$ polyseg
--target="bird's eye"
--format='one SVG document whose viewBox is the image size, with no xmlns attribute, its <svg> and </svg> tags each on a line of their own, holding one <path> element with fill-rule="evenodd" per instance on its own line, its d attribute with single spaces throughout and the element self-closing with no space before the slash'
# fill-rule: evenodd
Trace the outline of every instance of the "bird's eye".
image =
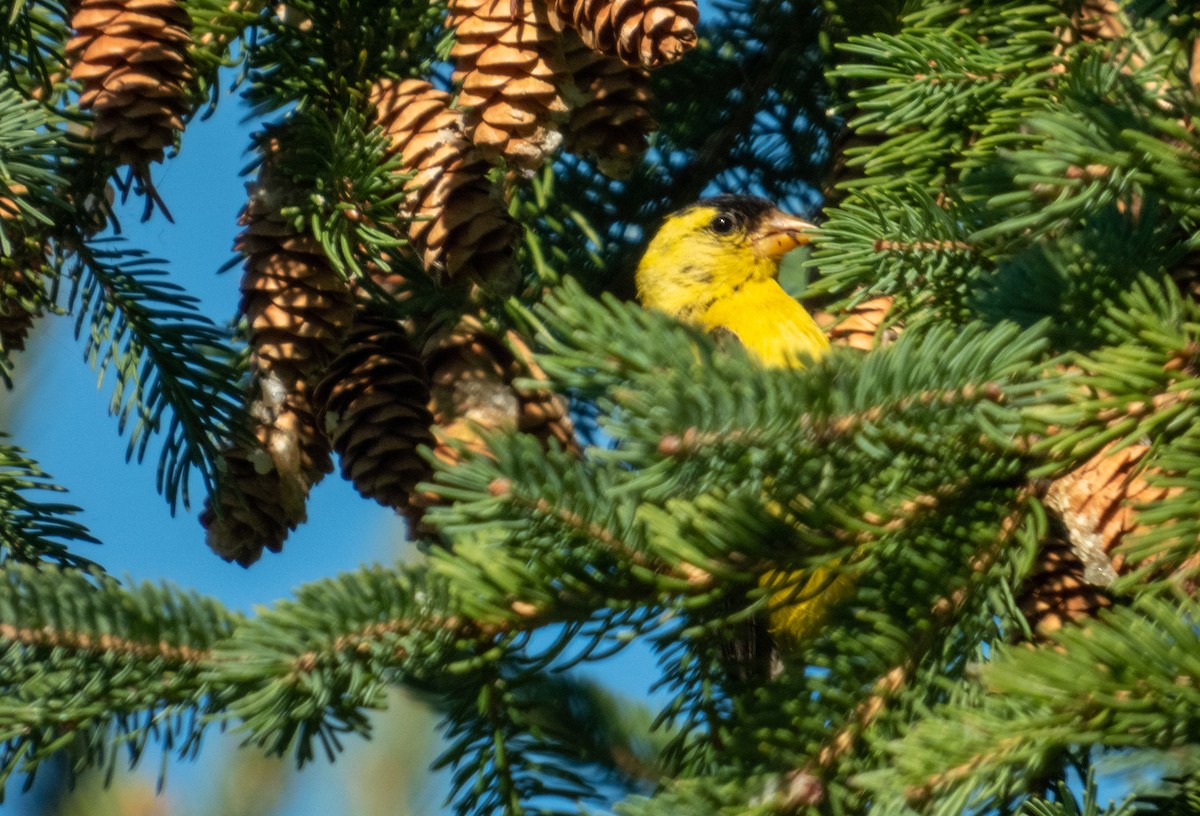
<svg viewBox="0 0 1200 816">
<path fill-rule="evenodd" d="M 722 214 L 715 217 L 710 224 L 712 231 L 718 234 L 728 234 L 732 232 L 734 228 L 734 221 L 730 216 Z"/>
</svg>

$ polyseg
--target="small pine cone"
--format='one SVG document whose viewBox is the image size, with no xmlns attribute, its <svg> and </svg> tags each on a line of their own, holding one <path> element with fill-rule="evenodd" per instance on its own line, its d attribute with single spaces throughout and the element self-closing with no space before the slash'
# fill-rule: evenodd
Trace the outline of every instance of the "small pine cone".
<svg viewBox="0 0 1200 816">
<path fill-rule="evenodd" d="M 448 25 L 454 29 L 456 41 L 449 54 L 455 65 L 453 80 L 461 85 L 457 105 L 465 110 L 464 123 L 468 134 L 485 158 L 495 163 L 505 160 L 510 167 L 531 175 L 563 142 L 557 126 L 564 120 L 568 108 L 559 93 L 565 69 L 557 34 L 548 22 L 546 5 L 540 0 L 450 0 Z"/>
<path fill-rule="evenodd" d="M 676 61 L 697 43 L 695 25 L 700 14 L 695 0 L 551 0 L 551 9 L 558 18 L 573 26 L 585 44 L 598 53 L 617 57 L 627 65 L 651 69 Z"/>
<path fill-rule="evenodd" d="M 263 549 L 279 552 L 289 532 L 305 520 L 307 495 L 315 481 L 332 468 L 324 433 L 315 433 L 317 419 L 311 407 L 308 390 L 302 384 L 286 391 L 276 375 L 270 374 L 257 381 L 263 393 L 251 406 L 250 415 L 256 422 L 252 442 L 240 443 L 225 451 L 222 460 L 225 469 L 219 490 L 200 515 L 200 521 L 207 531 L 206 540 L 210 548 L 224 559 L 248 566 L 260 559 Z"/>
<path fill-rule="evenodd" d="M 431 429 L 433 419 L 428 406 L 431 394 L 419 353 L 400 324 L 360 312 L 346 345 L 315 392 L 315 401 L 324 413 L 324 425 L 340 458 L 342 473 L 362 495 L 403 512 L 416 485 L 429 474 L 429 464 L 418 454 L 418 447 L 436 445 Z"/>
<path fill-rule="evenodd" d="M 177 0 L 81 0 L 71 22 L 75 34 L 65 48 L 72 65 L 71 77 L 82 85 L 79 108 L 95 111 L 94 140 L 109 145 L 119 162 L 138 168 L 163 160 L 165 148 L 172 144 L 188 109 L 188 86 L 194 75 L 188 52 L 191 24 L 189 15 Z"/>
<path fill-rule="evenodd" d="M 498 292 L 511 291 L 517 283 L 512 251 L 517 229 L 486 176 L 490 167 L 466 137 L 460 112 L 450 108 L 451 96 L 420 80 L 393 81 L 385 78 L 374 85 L 370 94 L 380 126 L 388 133 L 405 169 L 415 174 L 406 187 L 405 215 L 411 218 L 408 235 L 421 257 L 426 270 L 440 283 L 471 277 Z"/>
<path fill-rule="evenodd" d="M 242 294 L 241 309 L 249 324 L 252 368 L 259 374 L 275 371 L 289 389 L 292 382 L 319 377 L 338 352 L 353 317 L 353 300 L 347 283 L 331 266 L 319 242 L 311 235 L 297 232 L 279 213 L 285 202 L 267 175 L 254 189 L 239 221 L 245 226 L 234 247 L 247 257 L 240 287 Z"/>
<path fill-rule="evenodd" d="M 878 346 L 887 345 L 898 337 L 901 326 L 890 326 L 883 328 L 894 301 L 893 296 L 882 296 L 859 304 L 848 311 L 834 314 L 823 312 L 815 315 L 816 322 L 826 331 L 831 343 L 864 351 L 868 351 Z"/>
<path fill-rule="evenodd" d="M 578 96 L 572 107 L 567 124 L 566 148 L 573 153 L 597 157 L 599 170 L 610 177 L 622 179 L 630 176 L 647 147 L 647 136 L 658 127 L 650 111 L 654 98 L 645 69 L 627 66 L 618 59 L 597 53 L 585 45 L 573 30 L 562 31 L 564 54 L 568 72 Z"/>
</svg>

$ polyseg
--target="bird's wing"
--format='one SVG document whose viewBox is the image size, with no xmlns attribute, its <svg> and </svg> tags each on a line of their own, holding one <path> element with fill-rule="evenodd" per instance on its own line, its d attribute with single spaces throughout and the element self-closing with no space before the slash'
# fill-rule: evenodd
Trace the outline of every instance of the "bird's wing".
<svg viewBox="0 0 1200 816">
<path fill-rule="evenodd" d="M 715 326 L 707 332 L 708 336 L 712 338 L 716 344 L 718 348 L 723 349 L 731 348 L 735 345 L 740 346 L 744 346 L 739 336 L 731 329 L 725 326 Z"/>
</svg>

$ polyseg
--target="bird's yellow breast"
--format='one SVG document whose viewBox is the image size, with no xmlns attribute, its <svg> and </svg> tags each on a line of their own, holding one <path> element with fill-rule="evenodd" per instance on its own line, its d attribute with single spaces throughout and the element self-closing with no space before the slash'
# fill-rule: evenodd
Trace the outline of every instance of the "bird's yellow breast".
<svg viewBox="0 0 1200 816">
<path fill-rule="evenodd" d="M 716 300 L 698 317 L 697 322 L 708 330 L 725 329 L 735 334 L 741 344 L 765 365 L 777 367 L 794 367 L 802 365 L 805 359 L 817 359 L 829 349 L 828 340 L 808 312 L 773 279 L 749 281 L 727 296 Z"/>
</svg>

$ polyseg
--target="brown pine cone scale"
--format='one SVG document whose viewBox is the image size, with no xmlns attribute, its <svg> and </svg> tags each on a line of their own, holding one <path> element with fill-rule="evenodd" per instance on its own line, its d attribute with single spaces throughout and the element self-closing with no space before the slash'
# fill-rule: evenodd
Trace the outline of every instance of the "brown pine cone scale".
<svg viewBox="0 0 1200 816">
<path fill-rule="evenodd" d="M 568 72 L 576 97 L 567 123 L 565 147 L 573 153 L 594 156 L 601 171 L 613 178 L 628 178 L 647 147 L 647 137 L 657 127 L 651 111 L 653 96 L 645 69 L 628 66 L 616 58 L 598 54 L 586 46 L 575 32 L 569 29 L 562 32 L 564 53 Z"/>
</svg>

